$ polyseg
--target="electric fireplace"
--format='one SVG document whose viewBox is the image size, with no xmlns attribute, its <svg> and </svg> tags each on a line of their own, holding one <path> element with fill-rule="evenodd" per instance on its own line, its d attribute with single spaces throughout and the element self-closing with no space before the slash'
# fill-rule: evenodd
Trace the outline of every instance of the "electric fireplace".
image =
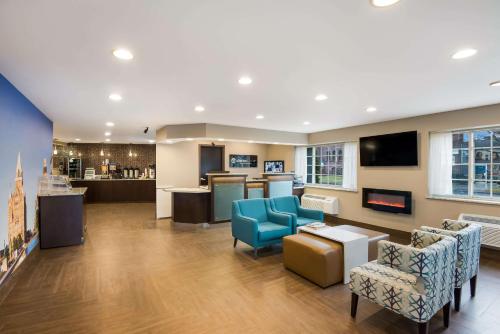
<svg viewBox="0 0 500 334">
<path fill-rule="evenodd" d="M 412 199 L 411 192 L 405 191 L 390 190 L 384 189 L 363 188 L 362 206 L 368 208 L 379 211 L 383 211 L 393 213 L 412 214 Z"/>
</svg>

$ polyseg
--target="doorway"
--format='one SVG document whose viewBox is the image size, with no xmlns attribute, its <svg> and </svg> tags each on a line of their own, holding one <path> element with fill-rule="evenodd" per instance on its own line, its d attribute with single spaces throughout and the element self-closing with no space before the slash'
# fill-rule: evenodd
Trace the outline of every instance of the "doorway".
<svg viewBox="0 0 500 334">
<path fill-rule="evenodd" d="M 199 148 L 200 155 L 199 164 L 199 185 L 205 186 L 208 185 L 208 180 L 207 173 L 212 172 L 223 172 L 225 163 L 225 145 L 200 145 Z"/>
</svg>

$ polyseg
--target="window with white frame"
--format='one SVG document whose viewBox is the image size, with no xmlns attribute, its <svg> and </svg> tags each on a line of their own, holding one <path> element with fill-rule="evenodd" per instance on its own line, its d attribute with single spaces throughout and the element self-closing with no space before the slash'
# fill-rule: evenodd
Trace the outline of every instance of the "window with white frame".
<svg viewBox="0 0 500 334">
<path fill-rule="evenodd" d="M 429 183 L 430 195 L 447 196 L 500 201 L 500 127 L 492 128 L 465 130 L 443 133 L 431 134 L 430 140 Z"/>
<path fill-rule="evenodd" d="M 355 190 L 357 181 L 356 179 L 357 175 L 357 143 L 350 142 L 348 143 L 336 143 L 297 148 L 296 153 L 296 164 L 297 174 L 303 177 L 304 183 L 312 185 L 317 185 Z M 299 161 L 304 158 L 303 162 Z"/>
</svg>

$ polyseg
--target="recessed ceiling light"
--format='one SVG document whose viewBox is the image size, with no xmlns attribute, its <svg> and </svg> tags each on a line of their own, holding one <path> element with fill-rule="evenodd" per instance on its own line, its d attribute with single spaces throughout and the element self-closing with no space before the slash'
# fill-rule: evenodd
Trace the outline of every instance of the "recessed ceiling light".
<svg viewBox="0 0 500 334">
<path fill-rule="evenodd" d="M 366 111 L 371 113 L 372 112 L 378 111 L 377 110 L 377 108 L 372 106 L 369 107 L 368 108 L 367 106 Z"/>
<path fill-rule="evenodd" d="M 175 142 L 172 140 L 166 140 L 166 143 L 171 144 Z"/>
<path fill-rule="evenodd" d="M 223 138 L 219 138 L 218 141 L 225 141 L 225 139 Z"/>
<path fill-rule="evenodd" d="M 490 86 L 495 87 L 500 87 L 500 81 L 497 81 L 490 83 Z"/>
<path fill-rule="evenodd" d="M 193 138 L 186 138 L 187 141 L 193 141 Z"/>
<path fill-rule="evenodd" d="M 325 95 L 323 94 L 319 94 L 315 96 L 315 100 L 318 101 L 324 101 L 328 99 L 329 98 Z"/>
<path fill-rule="evenodd" d="M 264 119 L 264 116 L 259 114 L 260 115 L 256 115 L 256 119 Z"/>
<path fill-rule="evenodd" d="M 111 136 L 111 132 L 105 132 L 104 135 L 108 137 Z"/>
<path fill-rule="evenodd" d="M 310 125 L 310 122 L 308 121 L 304 121 L 303 124 L 306 125 Z"/>
<path fill-rule="evenodd" d="M 149 143 L 155 143 L 155 140 L 149 139 L 151 140 L 148 140 Z"/>
<path fill-rule="evenodd" d="M 244 85 L 248 85 L 252 83 L 252 79 L 250 77 L 244 76 L 242 77 L 238 80 L 238 82 L 239 84 Z"/>
<path fill-rule="evenodd" d="M 122 100 L 122 96 L 119 94 L 114 93 L 109 95 L 109 99 L 115 101 L 120 101 Z"/>
<path fill-rule="evenodd" d="M 113 127 L 116 125 L 112 122 L 107 122 L 104 124 L 108 127 Z"/>
<path fill-rule="evenodd" d="M 452 55 L 452 59 L 458 60 L 460 59 L 464 59 L 473 56 L 477 53 L 477 51 L 476 49 L 466 48 L 468 49 L 463 49 L 456 52 Z"/>
<path fill-rule="evenodd" d="M 273 142 L 274 145 L 278 145 L 280 143 L 276 142 Z"/>
<path fill-rule="evenodd" d="M 110 142 L 112 140 L 110 138 L 106 138 L 105 140 L 106 142 Z"/>
<path fill-rule="evenodd" d="M 80 138 L 76 138 L 75 141 L 80 141 L 81 139 Z"/>
<path fill-rule="evenodd" d="M 205 109 L 202 105 L 199 105 L 195 106 L 194 110 L 197 112 L 201 112 L 205 111 Z"/>
<path fill-rule="evenodd" d="M 120 48 L 121 49 L 117 49 L 113 50 L 113 54 L 116 58 L 124 60 L 129 60 L 133 59 L 134 56 L 133 55 L 130 51 L 126 49 Z"/>
<path fill-rule="evenodd" d="M 253 140 L 249 140 L 248 143 L 254 143 L 254 141 Z"/>
<path fill-rule="evenodd" d="M 371 2 L 374 6 L 379 7 L 386 7 L 394 4 L 400 1 L 401 0 L 371 0 Z"/>
</svg>

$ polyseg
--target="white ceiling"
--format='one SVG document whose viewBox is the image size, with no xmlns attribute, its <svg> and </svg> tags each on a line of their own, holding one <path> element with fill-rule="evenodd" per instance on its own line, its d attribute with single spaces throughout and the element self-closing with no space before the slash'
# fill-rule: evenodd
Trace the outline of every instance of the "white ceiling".
<svg viewBox="0 0 500 334">
<path fill-rule="evenodd" d="M 105 0 L 68 1 L 64 0 L 1 0 L 0 5 L 0 71 L 55 122 L 55 137 L 68 140 L 78 137 L 85 141 L 104 141 L 105 121 L 116 122 L 111 140 L 122 142 L 141 142 L 154 137 L 154 130 L 147 136 L 141 132 L 146 125 L 156 129 L 168 124 L 204 122 L 300 132 L 311 132 L 500 102 L 500 88 L 489 87 L 488 83 L 500 79 L 500 0 L 404 0 L 389 8 L 375 8 L 366 0 L 255 0 L 251 1 L 233 0 L 206 1 L 198 0 L 159 1 Z M 450 60 L 451 53 L 464 46 L 479 49 L 475 57 L 459 61 Z M 110 53 L 116 47 L 125 47 L 133 51 L 135 58 L 129 62 L 118 61 Z M 237 80 L 243 73 L 253 78 L 253 84 L 247 87 L 238 85 Z M 118 103 L 107 100 L 111 92 L 120 92 L 124 99 Z M 313 97 L 320 92 L 329 96 L 328 101 L 316 102 Z M 192 110 L 196 104 L 203 104 L 207 110 L 200 114 Z M 369 114 L 364 108 L 375 105 L 379 111 Z M 264 114 L 265 120 L 255 120 L 255 114 Z"/>
</svg>

